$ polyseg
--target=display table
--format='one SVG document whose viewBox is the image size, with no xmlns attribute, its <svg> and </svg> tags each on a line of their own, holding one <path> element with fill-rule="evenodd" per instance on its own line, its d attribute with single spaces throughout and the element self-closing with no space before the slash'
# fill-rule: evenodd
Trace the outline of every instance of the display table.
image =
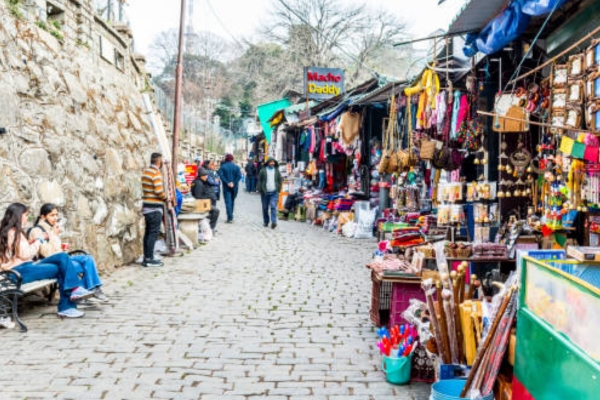
<svg viewBox="0 0 600 400">
<path fill-rule="evenodd" d="M 567 399 L 597 399 L 600 389 L 600 343 L 597 339 L 597 333 L 600 329 L 600 290 L 583 281 L 547 264 L 524 256 L 521 268 L 521 289 L 518 316 L 516 353 L 514 370 L 513 399 L 517 400 L 526 399 L 544 400 Z"/>
<path fill-rule="evenodd" d="M 208 212 L 203 213 L 186 213 L 178 215 L 179 230 L 193 243 L 194 247 L 198 247 L 198 240 L 199 222 L 208 216 Z"/>
</svg>

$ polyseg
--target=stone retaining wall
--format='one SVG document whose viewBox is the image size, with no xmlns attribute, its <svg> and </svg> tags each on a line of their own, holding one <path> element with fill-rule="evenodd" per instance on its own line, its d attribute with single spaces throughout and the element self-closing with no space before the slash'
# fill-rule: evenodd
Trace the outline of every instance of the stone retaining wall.
<svg viewBox="0 0 600 400">
<path fill-rule="evenodd" d="M 122 69 L 100 58 L 95 46 L 83 45 L 81 39 L 58 39 L 26 19 L 19 19 L 10 14 L 4 1 L 0 2 L 0 127 L 8 128 L 8 133 L 0 136 L 0 213 L 11 203 L 17 201 L 30 205 L 35 216 L 43 202 L 52 202 L 61 205 L 66 227 L 65 240 L 71 242 L 73 247 L 88 250 L 95 256 L 101 269 L 105 272 L 136 259 L 141 253 L 142 219 L 140 213 L 140 171 L 147 164 L 150 153 L 157 150 L 158 142 L 144 114 L 141 91 L 146 82 L 142 59 L 132 54 L 129 47 L 119 46 L 127 61 Z M 98 22 L 91 23 L 89 18 L 84 18 L 90 25 L 90 37 L 98 35 L 112 36 L 107 27 L 97 30 Z M 63 0 L 69 10 L 77 5 L 91 11 L 89 1 Z M 130 37 L 121 41 L 130 47 Z"/>
</svg>

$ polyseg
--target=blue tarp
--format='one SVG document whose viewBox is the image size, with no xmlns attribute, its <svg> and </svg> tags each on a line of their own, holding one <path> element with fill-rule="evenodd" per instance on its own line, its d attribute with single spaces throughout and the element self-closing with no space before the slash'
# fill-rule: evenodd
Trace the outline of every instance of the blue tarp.
<svg viewBox="0 0 600 400">
<path fill-rule="evenodd" d="M 543 16 L 560 7 L 569 0 L 513 0 L 504 11 L 495 18 L 485 27 L 479 33 L 467 35 L 466 43 L 463 50 L 465 55 L 469 57 L 473 56 L 479 51 L 487 55 L 495 53 L 519 37 L 526 29 L 532 16 Z"/>
</svg>

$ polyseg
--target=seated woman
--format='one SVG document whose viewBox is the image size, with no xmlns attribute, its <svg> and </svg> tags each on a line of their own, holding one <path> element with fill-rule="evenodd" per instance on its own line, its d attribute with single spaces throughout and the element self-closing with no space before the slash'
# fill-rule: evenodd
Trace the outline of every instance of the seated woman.
<svg viewBox="0 0 600 400">
<path fill-rule="evenodd" d="M 83 317 L 84 313 L 76 308 L 76 301 L 92 296 L 93 294 L 82 287 L 83 282 L 67 253 L 58 253 L 38 262 L 32 262 L 33 258 L 38 254 L 41 244 L 45 242 L 43 238 L 28 240 L 23 231 L 27 223 L 29 214 L 27 206 L 20 203 L 13 203 L 8 207 L 0 224 L 0 269 L 4 271 L 10 270 L 18 272 L 21 276 L 22 284 L 44 279 L 58 279 L 60 299 L 58 305 L 58 317 L 75 318 Z"/>
<path fill-rule="evenodd" d="M 40 245 L 39 253 L 41 257 L 46 258 L 63 251 L 63 246 L 59 236 L 61 232 L 60 226 L 57 224 L 59 217 L 58 206 L 50 203 L 46 203 L 41 207 L 39 215 L 32 229 L 29 230 L 28 235 L 30 240 L 34 239 L 44 238 L 45 242 Z M 94 293 L 90 300 L 102 302 L 108 301 L 107 297 L 102 291 L 101 287 L 102 283 L 98 274 L 95 262 L 92 256 L 88 255 L 73 255 L 69 257 L 79 271 L 83 271 L 84 288 Z"/>
</svg>

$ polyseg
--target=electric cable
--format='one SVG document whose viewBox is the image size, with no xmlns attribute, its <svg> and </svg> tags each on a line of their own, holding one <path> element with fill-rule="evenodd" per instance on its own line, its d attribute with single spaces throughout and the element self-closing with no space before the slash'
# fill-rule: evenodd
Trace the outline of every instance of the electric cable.
<svg viewBox="0 0 600 400">
<path fill-rule="evenodd" d="M 556 2 L 553 8 L 545 20 L 540 29 L 534 38 L 528 49 L 528 50 L 522 58 L 519 64 L 512 74 L 505 87 L 502 91 L 501 94 L 505 93 L 511 83 L 512 83 L 513 93 L 517 82 L 513 82 L 513 79 L 519 75 L 522 66 L 525 61 L 528 57 L 545 28 L 556 10 L 560 2 Z"/>
<path fill-rule="evenodd" d="M 205 0 L 206 4 L 208 5 L 209 9 L 219 24 L 226 32 L 231 38 L 242 50 L 246 50 L 246 48 L 233 34 L 227 27 L 217 13 L 215 9 L 214 9 L 210 0 Z"/>
<path fill-rule="evenodd" d="M 336 47 L 345 55 L 353 61 L 358 64 L 364 67 L 371 73 L 374 78 L 379 79 L 382 74 L 381 74 L 358 59 L 344 50 L 341 45 L 334 40 L 329 38 L 326 34 L 310 24 L 305 18 L 300 15 L 294 10 L 283 0 L 278 0 L 286 9 L 294 15 L 302 22 L 307 26 L 332 44 Z"/>
</svg>

